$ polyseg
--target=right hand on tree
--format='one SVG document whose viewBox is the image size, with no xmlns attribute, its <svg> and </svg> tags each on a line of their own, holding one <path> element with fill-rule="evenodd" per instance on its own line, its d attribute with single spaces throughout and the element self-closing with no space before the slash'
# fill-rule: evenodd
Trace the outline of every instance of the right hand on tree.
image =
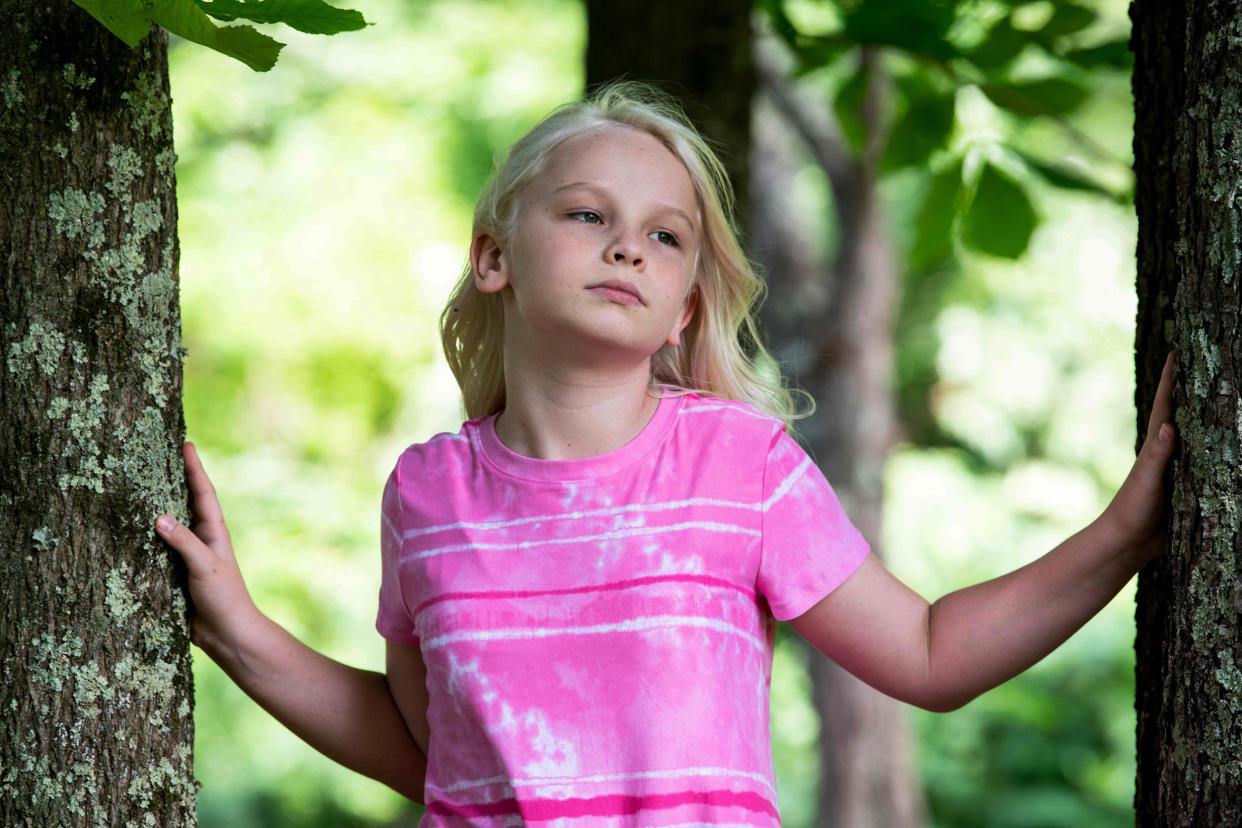
<svg viewBox="0 0 1242 828">
<path fill-rule="evenodd" d="M 156 532 L 180 554 L 188 569 L 188 583 L 194 611 L 190 640 L 211 654 L 222 648 L 232 648 L 260 613 L 250 597 L 237 564 L 216 492 L 204 470 L 192 443 L 186 442 L 182 447 L 193 516 L 193 527 L 186 527 L 170 515 L 160 515 L 156 522 Z"/>
</svg>

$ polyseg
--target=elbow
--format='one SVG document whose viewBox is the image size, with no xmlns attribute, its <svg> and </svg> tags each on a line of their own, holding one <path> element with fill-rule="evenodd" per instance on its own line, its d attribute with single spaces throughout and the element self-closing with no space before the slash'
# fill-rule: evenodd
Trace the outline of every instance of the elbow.
<svg viewBox="0 0 1242 828">
<path fill-rule="evenodd" d="M 972 700 L 975 696 L 942 696 L 940 697 L 933 697 L 913 702 L 919 708 L 935 713 L 948 713 L 959 709 Z"/>
<path fill-rule="evenodd" d="M 938 687 L 933 685 L 916 694 L 907 701 L 913 705 L 927 711 L 937 713 L 947 713 L 960 709 L 978 696 L 982 692 L 960 687 Z"/>
</svg>

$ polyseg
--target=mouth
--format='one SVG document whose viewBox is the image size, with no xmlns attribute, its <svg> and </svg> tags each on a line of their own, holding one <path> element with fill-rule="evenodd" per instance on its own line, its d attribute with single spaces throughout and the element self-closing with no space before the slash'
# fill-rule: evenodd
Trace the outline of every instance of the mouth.
<svg viewBox="0 0 1242 828">
<path fill-rule="evenodd" d="M 641 293 L 636 286 L 628 282 L 614 279 L 598 283 L 587 288 L 592 292 L 614 301 L 624 304 L 645 304 Z"/>
</svg>

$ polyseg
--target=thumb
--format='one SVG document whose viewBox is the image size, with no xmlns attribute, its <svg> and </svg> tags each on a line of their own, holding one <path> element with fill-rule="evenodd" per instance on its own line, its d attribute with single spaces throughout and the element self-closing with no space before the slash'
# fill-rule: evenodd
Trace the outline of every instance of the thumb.
<svg viewBox="0 0 1242 828">
<path fill-rule="evenodd" d="M 201 577 L 210 570 L 212 553 L 209 547 L 187 527 L 168 514 L 162 514 L 156 521 L 156 531 L 168 544 L 180 554 L 192 576 Z"/>
<path fill-rule="evenodd" d="M 1147 472 L 1158 477 L 1162 476 L 1175 447 L 1176 441 L 1176 429 L 1172 424 L 1167 422 L 1160 425 L 1157 431 L 1142 447 L 1139 460 L 1141 464 L 1147 467 Z"/>
</svg>

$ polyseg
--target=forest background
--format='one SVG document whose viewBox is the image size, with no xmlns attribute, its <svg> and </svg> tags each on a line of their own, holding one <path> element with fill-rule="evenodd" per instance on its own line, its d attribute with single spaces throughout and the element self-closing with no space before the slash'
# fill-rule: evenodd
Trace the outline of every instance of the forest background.
<svg viewBox="0 0 1242 828">
<path fill-rule="evenodd" d="M 375 0 L 363 9 L 373 27 L 324 39 L 281 30 L 288 44 L 274 70 L 261 76 L 225 56 L 172 39 L 169 59 L 176 146 L 187 429 L 216 484 L 244 573 L 260 607 L 313 647 L 354 665 L 382 670 L 384 645 L 373 627 L 378 581 L 379 497 L 384 478 L 404 446 L 460 425 L 459 395 L 439 349 L 435 320 L 465 261 L 473 203 L 496 154 L 554 106 L 582 94 L 586 15 L 580 2 L 452 0 L 414 3 Z M 928 599 L 1027 563 L 1093 519 L 1120 484 L 1133 458 L 1134 205 L 1027 183 L 1042 221 L 1022 258 L 1008 262 L 961 249 L 937 278 L 944 290 L 917 292 L 923 306 L 904 309 L 897 327 L 897 396 L 919 394 L 955 447 L 900 444 L 886 463 L 884 545 L 889 567 Z M 1027 673 L 949 715 L 910 709 L 931 823 L 944 826 L 1131 825 L 1134 781 L 1133 585 L 1059 650 Z M 319 757 L 241 694 L 211 662 L 196 651 L 196 768 L 202 826 L 414 825 L 422 808 Z M 1083 155 L 1062 126 L 1031 120 L 1020 133 L 982 94 L 960 93 L 954 145 L 988 141 L 1000 134 L 1050 156 L 1096 164 L 1095 175 L 1126 189 L 1133 120 L 1128 76 L 1098 82 L 1069 120 L 1111 163 Z M 809 825 L 816 775 L 818 726 L 800 650 L 778 641 L 772 684 L 772 726 L 781 812 L 791 828 Z M 880 186 L 890 229 L 903 250 L 911 244 L 922 179 L 912 173 L 887 176 Z M 809 157 L 789 198 L 824 223 L 820 244 L 835 245 L 829 187 Z M 1099 2 L 1099 39 L 1124 38 L 1129 26 L 1124 2 Z M 819 86 L 828 102 L 844 78 L 830 66 L 802 82 Z M 817 13 L 810 2 L 790 5 L 791 15 Z"/>
</svg>

